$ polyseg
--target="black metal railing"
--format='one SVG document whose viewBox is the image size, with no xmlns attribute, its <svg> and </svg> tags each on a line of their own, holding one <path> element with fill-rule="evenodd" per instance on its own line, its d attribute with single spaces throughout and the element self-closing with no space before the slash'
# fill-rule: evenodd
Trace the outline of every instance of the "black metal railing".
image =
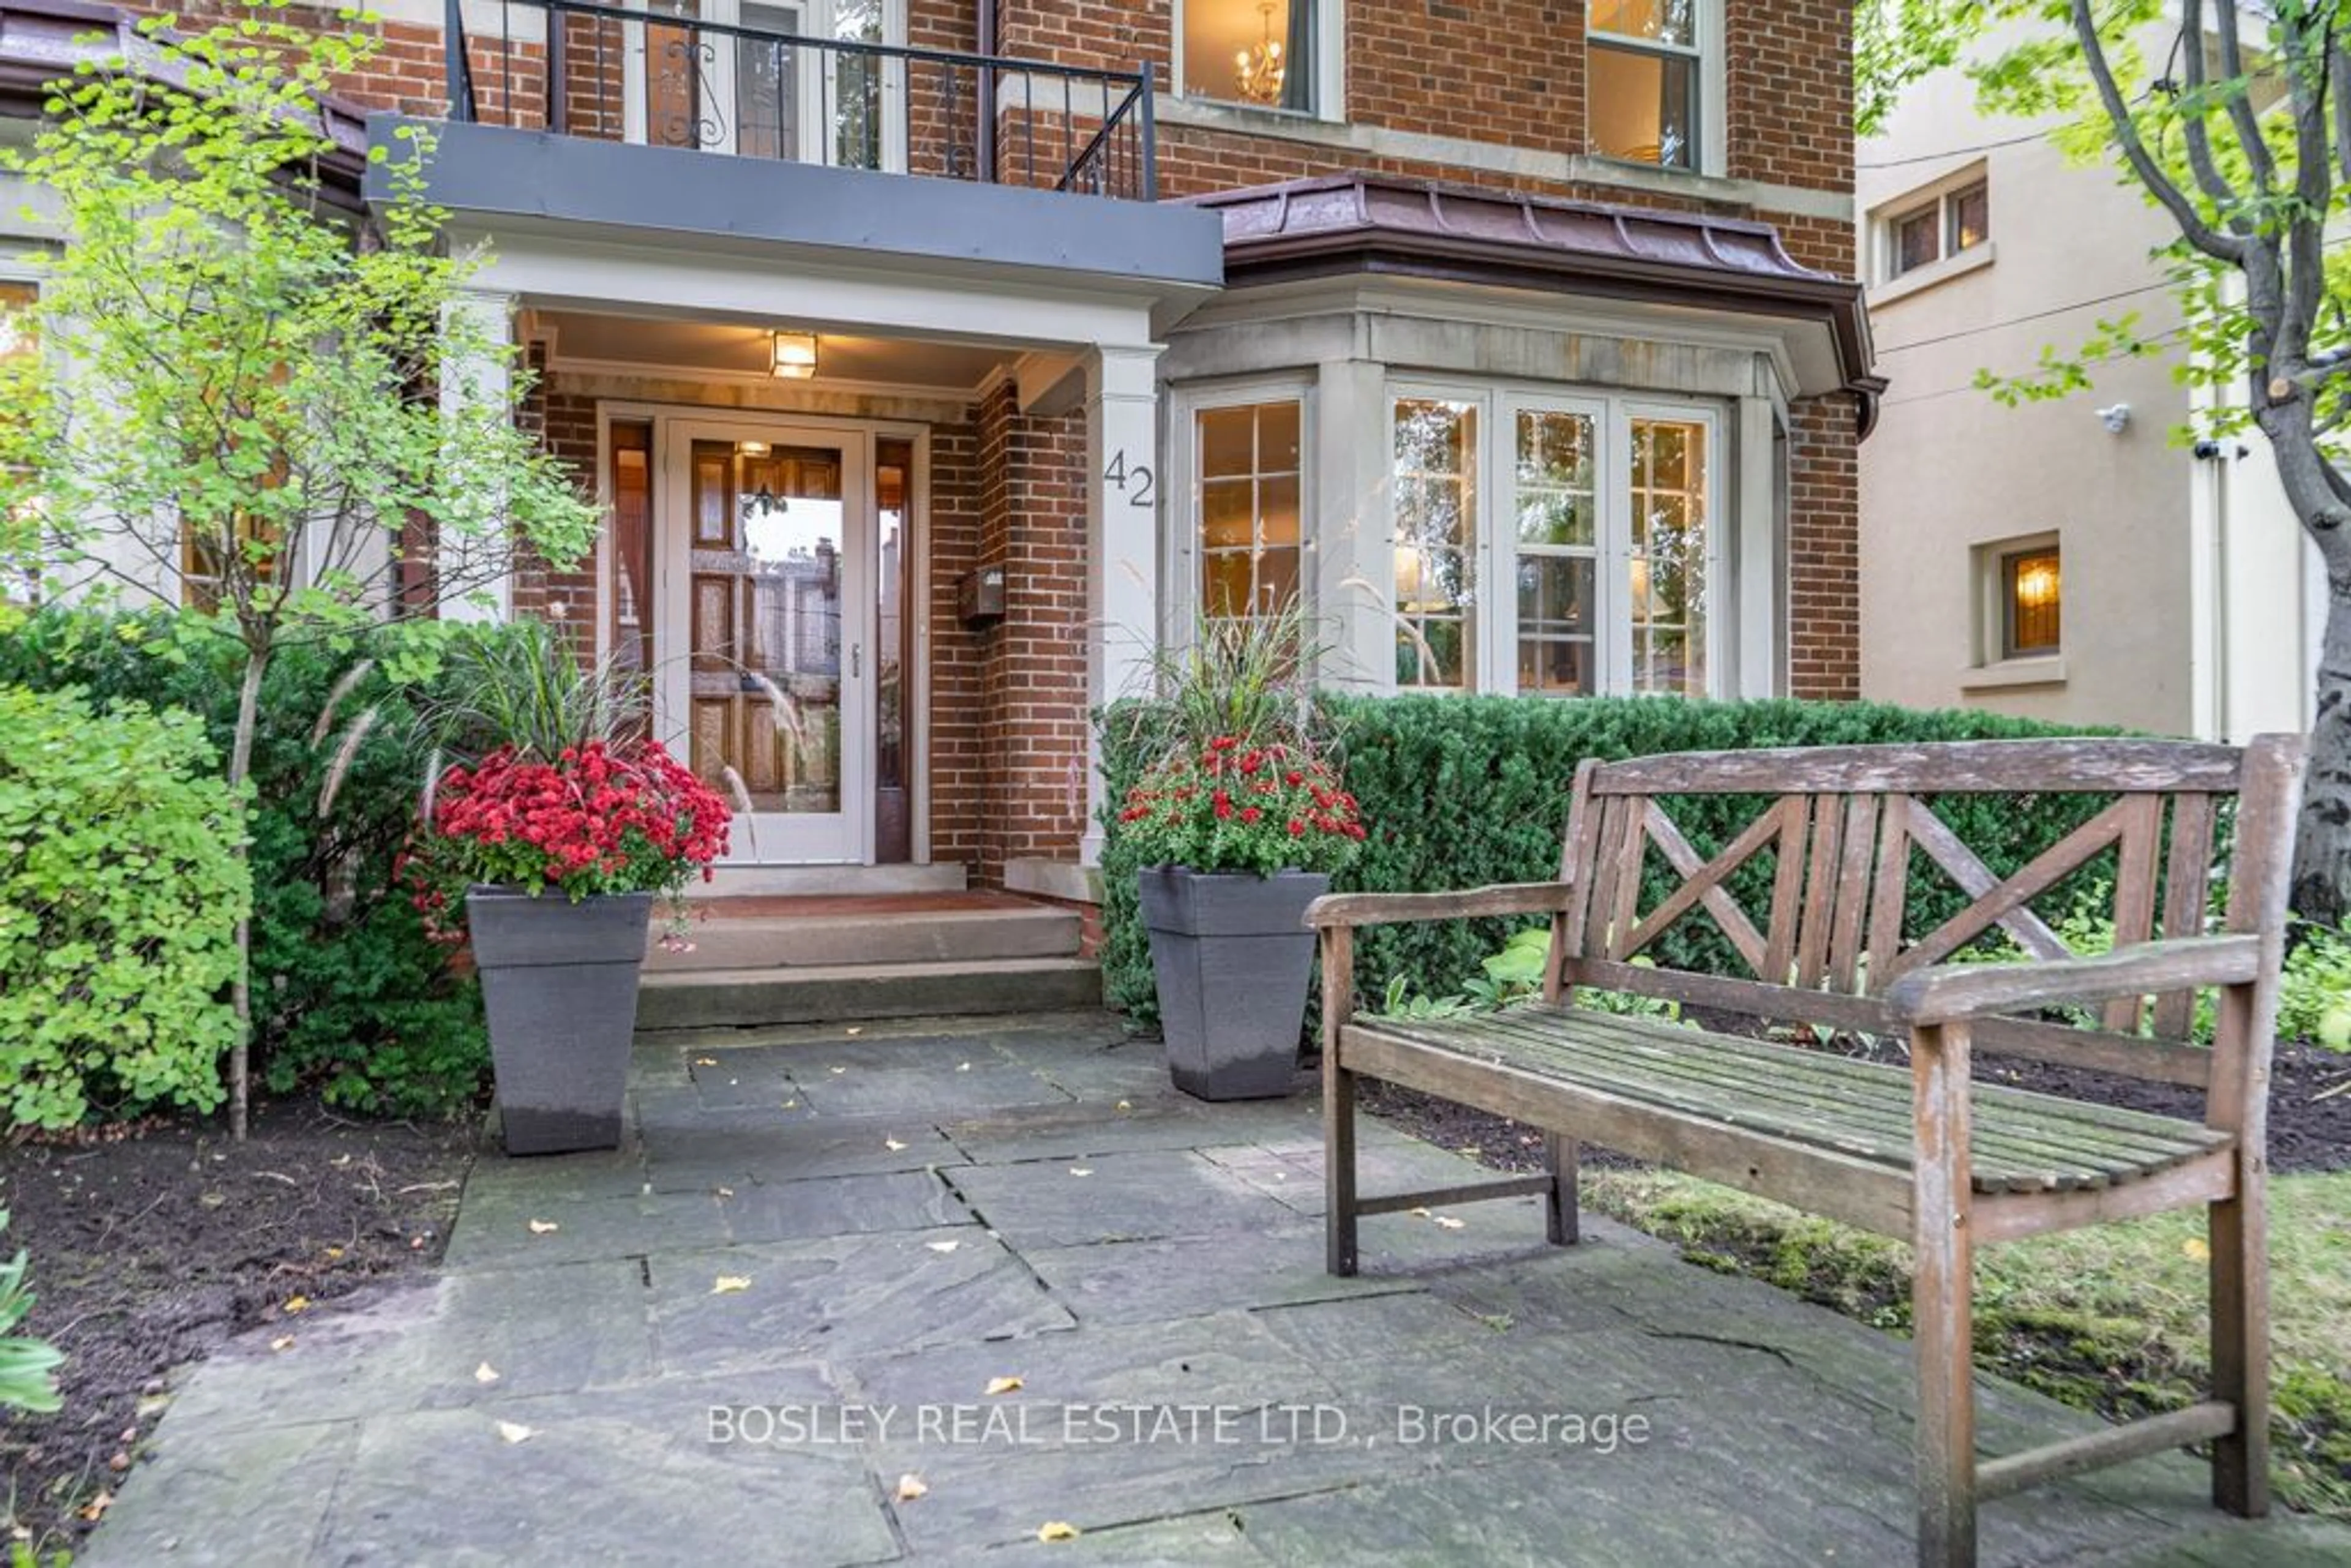
<svg viewBox="0 0 2351 1568">
<path fill-rule="evenodd" d="M 818 38 L 662 11 L 663 0 L 497 0 L 497 34 L 467 33 L 463 0 L 445 0 L 445 79 L 452 119 L 598 139 L 1149 200 L 1157 199 L 1151 68 L 1123 72 L 852 39 Z"/>
</svg>

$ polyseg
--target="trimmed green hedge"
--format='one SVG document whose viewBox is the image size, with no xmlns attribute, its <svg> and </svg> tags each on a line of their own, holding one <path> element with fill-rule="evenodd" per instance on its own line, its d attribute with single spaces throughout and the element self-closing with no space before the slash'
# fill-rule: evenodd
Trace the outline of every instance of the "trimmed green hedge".
<svg viewBox="0 0 2351 1568">
<path fill-rule="evenodd" d="M 1363 854 L 1333 884 L 1343 891 L 1432 891 L 1556 876 L 1573 776 L 1579 762 L 1677 751 L 2012 737 L 2113 731 L 2064 728 L 1973 711 L 1921 712 L 1883 705 L 1769 701 L 1719 703 L 1658 697 L 1555 701 L 1537 698 L 1328 695 L 1321 703 L 1371 836 Z M 1156 1007 L 1147 942 L 1137 915 L 1134 854 L 1121 841 L 1115 810 L 1152 755 L 1156 727 L 1149 706 L 1123 702 L 1102 716 L 1106 781 L 1102 962 L 1107 999 L 1144 1025 L 1156 1022 Z M 1508 921 L 1371 927 L 1359 940 L 1357 981 L 1372 994 L 1399 974 L 1430 995 L 1453 992 L 1507 936 Z M 2085 815 L 2086 801 L 2051 795 L 2027 811 L 1949 800 L 1942 810 L 1954 829 L 2003 875 Z M 1724 841 L 1717 824 L 1744 823 L 1752 802 L 1691 802 L 1677 815 L 1702 854 Z M 1687 921 L 1659 961 L 1710 967 L 1707 929 Z M 1913 924 L 1940 918 L 1932 896 L 1912 901 Z"/>
</svg>

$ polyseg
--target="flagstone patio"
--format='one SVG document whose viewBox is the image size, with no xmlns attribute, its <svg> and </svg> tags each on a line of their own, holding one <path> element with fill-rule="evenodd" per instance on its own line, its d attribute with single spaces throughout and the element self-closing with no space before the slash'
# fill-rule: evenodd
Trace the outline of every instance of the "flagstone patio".
<svg viewBox="0 0 2351 1568">
<path fill-rule="evenodd" d="M 1366 1220 L 1361 1278 L 1322 1273 L 1318 1111 L 1312 1098 L 1211 1107 L 1172 1092 L 1152 1043 L 1123 1043 L 1116 1019 L 1092 1014 L 665 1036 L 637 1052 L 632 1145 L 622 1154 L 477 1164 L 437 1281 L 302 1324 L 286 1347 L 256 1334 L 193 1371 L 81 1564 L 1022 1562 L 1738 1565 L 1909 1561 L 1909 1371 L 1905 1343 L 1767 1288 L 1684 1265 L 1667 1247 L 1600 1221 L 1575 1249 L 1547 1249 L 1534 1201 Z M 2204 1467 L 2173 1455 L 1990 1505 L 1982 1530 L 1986 1563 L 2181 1567 L 2351 1562 L 2351 1533 L 2300 1519 L 2246 1525 L 2208 1509 Z M 1981 1384 L 1980 1428 L 1994 1452 L 2084 1428 L 2089 1418 L 2014 1388 Z M 1462 1180 L 1460 1156 L 1375 1126 L 1364 1137 L 1368 1189 Z"/>
</svg>

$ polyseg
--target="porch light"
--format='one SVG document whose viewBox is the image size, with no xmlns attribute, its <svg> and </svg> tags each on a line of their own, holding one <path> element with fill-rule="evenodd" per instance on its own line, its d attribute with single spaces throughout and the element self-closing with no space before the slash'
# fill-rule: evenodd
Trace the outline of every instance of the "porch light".
<svg viewBox="0 0 2351 1568">
<path fill-rule="evenodd" d="M 773 375 L 781 379 L 809 380 L 816 376 L 818 366 L 818 337 L 812 333 L 778 331 L 773 334 Z"/>
</svg>

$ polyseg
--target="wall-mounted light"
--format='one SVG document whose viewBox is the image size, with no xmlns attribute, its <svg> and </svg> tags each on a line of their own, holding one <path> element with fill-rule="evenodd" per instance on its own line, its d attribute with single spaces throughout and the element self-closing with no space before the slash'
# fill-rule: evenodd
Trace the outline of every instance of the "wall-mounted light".
<svg viewBox="0 0 2351 1568">
<path fill-rule="evenodd" d="M 778 331 L 773 334 L 773 373 L 776 378 L 803 380 L 811 379 L 817 374 L 819 351 L 817 335 L 812 333 Z"/>
</svg>

